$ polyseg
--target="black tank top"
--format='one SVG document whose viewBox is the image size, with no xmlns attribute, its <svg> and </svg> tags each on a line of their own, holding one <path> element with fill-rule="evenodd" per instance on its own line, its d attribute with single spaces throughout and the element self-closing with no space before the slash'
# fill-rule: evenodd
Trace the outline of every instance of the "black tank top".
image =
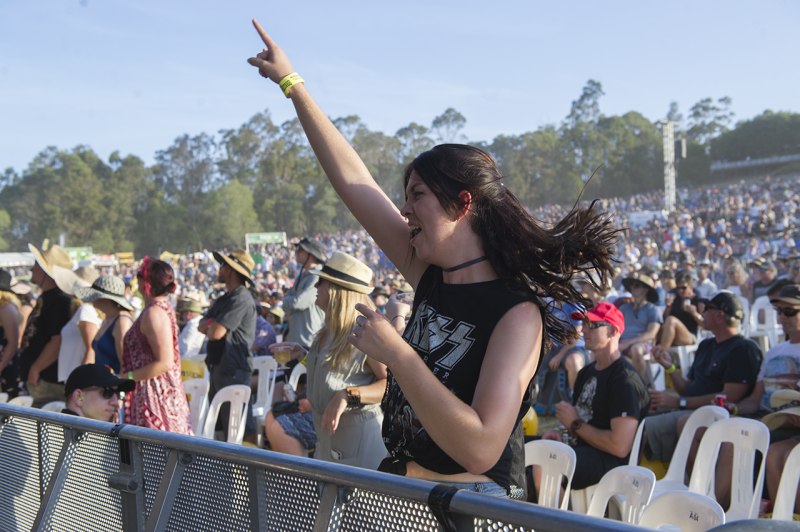
<svg viewBox="0 0 800 532">
<path fill-rule="evenodd" d="M 538 303 L 532 294 L 511 291 L 499 280 L 469 284 L 445 284 L 442 280 L 442 269 L 431 265 L 423 275 L 417 288 L 412 316 L 403 336 L 419 355 L 439 381 L 466 404 L 471 405 L 490 337 L 499 320 L 515 305 L 528 301 Z M 414 461 L 423 467 L 436 473 L 450 475 L 466 472 L 465 468 L 447 455 L 428 435 L 390 371 L 383 406 L 385 414 L 382 429 L 384 442 L 391 456 L 401 462 Z M 508 442 L 499 460 L 490 470 L 483 473 L 504 488 L 509 489 L 513 453 Z M 518 405 L 517 424 L 528 410 L 529 404 Z"/>
</svg>

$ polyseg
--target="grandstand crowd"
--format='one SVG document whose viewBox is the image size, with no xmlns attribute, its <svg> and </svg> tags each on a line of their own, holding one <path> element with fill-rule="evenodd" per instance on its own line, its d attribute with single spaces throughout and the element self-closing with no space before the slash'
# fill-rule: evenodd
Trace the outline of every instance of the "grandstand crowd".
<svg viewBox="0 0 800 532">
<path fill-rule="evenodd" d="M 354 361 L 364 379 L 312 407 L 315 391 L 302 377 L 295 389 L 285 386 L 294 367 L 308 364 L 308 382 L 315 375 L 310 360 L 323 349 L 314 338 L 323 327 L 333 330 L 324 313 L 333 303 L 319 300 L 320 279 L 369 297 L 369 306 L 384 314 L 401 333 L 412 307 L 398 295 L 414 291 L 364 229 L 296 238 L 286 243 L 196 252 L 188 256 L 148 257 L 131 264 L 73 269 L 73 263 L 58 246 L 31 249 L 37 261 L 32 270 L 18 267 L 0 271 L 0 324 L 2 328 L 2 391 L 6 400 L 31 395 L 34 408 L 62 400 L 66 413 L 136 424 L 199 436 L 205 427 L 194 426 L 181 382 L 196 376 L 210 381 L 209 400 L 228 385 L 247 385 L 252 391 L 248 404 L 253 405 L 264 381 L 253 367 L 253 358 L 274 355 L 276 348 L 287 347 L 292 359 L 274 372 L 279 383 L 259 420 L 248 410 L 243 442 L 301 455 L 316 447 L 320 460 L 347 450 L 320 433 L 320 424 L 333 432 L 343 413 L 358 408 L 364 417 L 371 406 L 378 420 L 387 376 L 385 366 Z M 574 490 L 595 485 L 610 469 L 628 463 L 639 421 L 648 418 L 640 446 L 643 461 L 669 463 L 690 414 L 707 405 L 720 405 L 732 417 L 764 418 L 771 432 L 771 446 L 766 454 L 761 513 L 771 512 L 785 462 L 800 439 L 800 252 L 800 176 L 679 192 L 676 211 L 663 216 L 663 192 L 598 201 L 620 231 L 613 252 L 616 277 L 604 279 L 591 273 L 574 281 L 587 300 L 585 306 L 546 301 L 583 335 L 540 354 L 544 361 L 535 378 L 530 405 L 541 418 L 555 415 L 579 452 Z M 595 440 L 583 425 L 595 425 L 615 434 L 619 416 L 635 420 L 622 429 L 625 439 L 617 453 Z M 731 508 L 730 483 L 723 478 L 734 451 L 722 446 L 717 474 L 717 499 L 725 510 Z M 628 389 L 623 399 L 611 398 L 603 421 L 587 393 L 594 370 L 598 373 L 593 385 L 611 395 Z M 571 206 L 547 205 L 530 211 L 545 227 L 555 225 L 569 213 Z M 616 363 L 622 357 L 618 384 L 603 384 L 599 369 Z M 696 436 L 685 471 L 688 480 L 702 442 L 702 429 Z M 77 368 L 94 364 L 110 366 L 116 376 L 109 380 L 102 371 Z M 529 500 L 536 501 L 537 473 L 534 467 L 528 485 Z M 563 429 L 529 437 L 562 440 Z M 378 461 L 346 461 L 341 462 L 377 469 Z M 227 433 L 224 409 L 215 436 Z M 106 403 L 95 405 L 90 391 L 96 389 Z M 387 453 L 377 432 L 379 458 Z M 340 370 L 351 377 L 355 369 Z"/>
</svg>

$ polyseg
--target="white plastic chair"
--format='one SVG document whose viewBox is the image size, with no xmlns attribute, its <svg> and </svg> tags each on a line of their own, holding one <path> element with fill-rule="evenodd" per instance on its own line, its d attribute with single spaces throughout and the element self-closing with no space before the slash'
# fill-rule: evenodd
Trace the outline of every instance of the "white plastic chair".
<svg viewBox="0 0 800 532">
<path fill-rule="evenodd" d="M 228 443 L 242 444 L 245 428 L 245 416 L 251 393 L 249 386 L 243 385 L 232 385 L 223 388 L 216 393 L 209 407 L 204 424 L 204 427 L 200 435 L 205 438 L 210 439 L 214 439 L 215 428 L 217 419 L 221 405 L 226 402 L 230 402 L 230 410 L 228 426 L 228 433 L 226 439 Z"/>
<path fill-rule="evenodd" d="M 300 376 L 306 374 L 307 370 L 305 365 L 299 362 L 293 369 L 289 378 L 288 382 L 295 391 L 297 388 Z"/>
<path fill-rule="evenodd" d="M 646 421 L 647 417 L 640 422 L 632 446 L 628 465 L 633 466 L 638 466 L 640 450 L 641 446 L 641 442 Z"/>
<path fill-rule="evenodd" d="M 666 474 L 662 479 L 657 481 L 655 487 L 655 493 L 659 494 L 669 491 L 686 491 L 690 488 L 685 484 L 685 472 L 688 457 L 696 431 L 702 427 L 707 427 L 719 421 L 729 419 L 730 415 L 726 409 L 713 405 L 706 405 L 692 412 L 678 440 Z M 700 464 L 699 454 L 695 464 Z"/>
<path fill-rule="evenodd" d="M 689 346 L 680 346 L 676 347 L 680 366 L 681 375 L 685 378 L 687 378 L 688 373 L 694 362 L 696 352 L 699 346 L 699 342 Z"/>
<path fill-rule="evenodd" d="M 656 480 L 655 475 L 651 470 L 642 467 L 629 465 L 615 468 L 605 474 L 597 486 L 588 509 L 587 515 L 602 518 L 609 503 L 612 498 L 616 500 L 622 521 L 631 524 L 637 524 L 645 507 L 649 504 Z M 621 495 L 625 498 L 617 497 Z"/>
<path fill-rule="evenodd" d="M 765 461 L 770 439 L 769 429 L 761 422 L 739 417 L 720 421 L 710 426 L 701 440 L 688 490 L 714 498 L 714 477 L 721 442 L 733 443 L 734 453 L 732 470 L 731 497 L 730 509 L 726 513 L 727 522 L 745 519 L 757 519 L 764 479 Z M 762 457 L 754 489 L 753 477 L 756 451 L 761 451 Z"/>
<path fill-rule="evenodd" d="M 183 383 L 184 392 L 190 397 L 189 405 L 191 416 L 192 427 L 197 435 L 204 429 L 205 418 L 207 414 L 209 406 L 208 401 L 208 396 L 210 384 L 209 381 L 203 378 L 185 380 Z"/>
<path fill-rule="evenodd" d="M 768 297 L 763 296 L 756 299 L 750 310 L 748 336 L 751 339 L 756 340 L 763 337 L 766 341 L 765 352 L 778 343 L 777 324 L 777 314 L 773 308 Z M 765 316 L 765 323 L 760 323 L 758 316 L 762 310 Z"/>
<path fill-rule="evenodd" d="M 781 520 L 792 521 L 797 492 L 800 481 L 800 445 L 796 445 L 790 454 L 784 466 L 775 501 L 772 517 L 773 520 Z"/>
<path fill-rule="evenodd" d="M 272 356 L 259 356 L 252 358 L 253 369 L 258 371 L 258 379 L 256 400 L 252 408 L 252 413 L 256 422 L 257 434 L 257 444 L 260 448 L 264 446 L 264 423 L 266 415 L 271 409 L 275 387 L 276 375 L 278 364 Z"/>
<path fill-rule="evenodd" d="M 748 339 L 750 336 L 750 309 L 749 300 L 742 296 L 737 296 L 739 299 L 743 307 L 743 317 L 740 323 L 739 328 L 740 334 Z"/>
<path fill-rule="evenodd" d="M 703 495 L 689 492 L 668 492 L 654 498 L 644 510 L 638 526 L 654 529 L 667 525 L 679 527 L 682 532 L 704 532 L 726 523 L 726 516 L 720 505 L 714 500 Z"/>
<path fill-rule="evenodd" d="M 40 410 L 46 411 L 60 413 L 66 406 L 64 401 L 53 401 L 44 405 Z"/>
<path fill-rule="evenodd" d="M 4 392 L 3 392 L 1 393 L 0 394 L 0 403 L 7 403 L 9 396 L 9 394 Z"/>
<path fill-rule="evenodd" d="M 566 510 L 569 502 L 571 483 L 576 464 L 576 456 L 574 450 L 569 446 L 560 442 L 548 440 L 538 440 L 525 443 L 525 455 L 526 467 L 536 465 L 541 467 L 542 473 L 538 496 L 538 505 Z M 563 501 L 559 507 L 559 498 L 563 475 L 567 480 Z"/>
<path fill-rule="evenodd" d="M 29 396 L 18 396 L 8 401 L 8 404 L 30 408 L 32 408 L 33 404 L 33 397 Z"/>
</svg>

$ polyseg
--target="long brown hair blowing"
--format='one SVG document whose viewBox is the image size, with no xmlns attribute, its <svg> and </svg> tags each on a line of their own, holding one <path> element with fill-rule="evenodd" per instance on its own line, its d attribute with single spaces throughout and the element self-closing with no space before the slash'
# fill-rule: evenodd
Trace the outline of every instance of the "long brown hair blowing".
<svg viewBox="0 0 800 532">
<path fill-rule="evenodd" d="M 328 366 L 331 371 L 338 371 L 343 365 L 347 363 L 355 352 L 356 348 L 348 342 L 348 338 L 359 314 L 354 307 L 359 303 L 369 306 L 372 310 L 376 308 L 370 297 L 327 281 L 329 298 L 324 325 L 315 337 L 312 348 L 316 348 L 318 352 L 323 348 L 322 341 L 329 335 L 328 351 L 323 363 Z"/>
<path fill-rule="evenodd" d="M 545 229 L 523 208 L 516 196 L 500 182 L 503 177 L 491 156 L 475 147 L 455 144 L 444 144 L 418 155 L 404 170 L 404 189 L 414 170 L 435 195 L 446 212 L 453 214 L 464 208 L 467 203 L 458 195 L 465 190 L 470 193 L 472 214 L 470 223 L 473 230 L 482 240 L 484 252 L 497 275 L 513 290 L 530 292 L 538 297 L 548 297 L 557 302 L 589 303 L 571 283 L 574 273 L 595 270 L 601 275 L 601 286 L 613 272 L 611 248 L 618 237 L 609 216 L 599 209 L 596 200 L 587 208 L 580 209 L 576 206 L 553 228 Z M 578 335 L 570 323 L 554 315 L 552 304 L 542 307 L 545 326 L 544 347 L 549 348 L 552 340 L 564 344 Z"/>
</svg>

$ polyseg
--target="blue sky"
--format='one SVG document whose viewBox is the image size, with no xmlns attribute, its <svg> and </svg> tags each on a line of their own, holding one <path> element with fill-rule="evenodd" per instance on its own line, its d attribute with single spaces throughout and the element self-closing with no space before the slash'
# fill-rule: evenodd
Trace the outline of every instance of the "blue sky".
<svg viewBox="0 0 800 532">
<path fill-rule="evenodd" d="M 500 134 L 517 134 L 563 120 L 588 78 L 599 80 L 605 90 L 600 109 L 607 115 L 636 110 L 652 120 L 664 117 L 671 101 L 677 101 L 684 115 L 699 98 L 731 96 L 737 120 L 751 118 L 765 109 L 799 111 L 796 24 L 800 17 L 800 1 L 600 2 L 423 1 L 385 2 L 340 0 L 336 2 L 135 0 L 0 0 L 0 168 L 23 170 L 37 153 L 51 144 L 65 150 L 86 143 L 105 159 L 115 150 L 135 154 L 151 164 L 156 150 L 167 148 L 177 136 L 238 127 L 257 112 L 268 109 L 277 124 L 293 117 L 293 108 L 275 85 L 262 79 L 245 60 L 262 49 L 249 20 L 255 16 L 284 49 L 329 117 L 358 114 L 369 128 L 391 134 L 413 121 L 425 125 L 450 106 L 468 118 L 464 134 L 471 140 L 490 140 Z"/>
</svg>

